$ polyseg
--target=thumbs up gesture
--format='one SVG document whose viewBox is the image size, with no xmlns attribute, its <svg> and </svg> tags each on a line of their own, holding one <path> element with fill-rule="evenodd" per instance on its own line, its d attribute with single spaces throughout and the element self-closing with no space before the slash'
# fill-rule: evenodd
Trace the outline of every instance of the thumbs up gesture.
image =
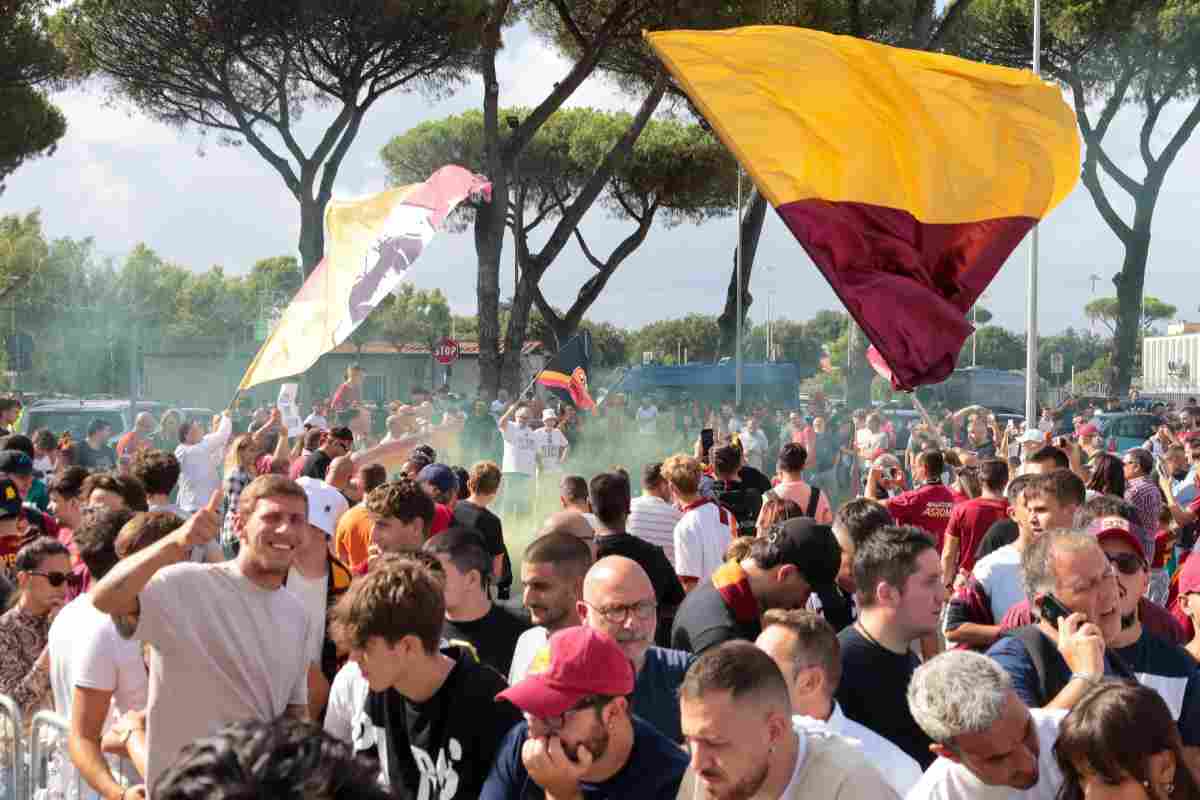
<svg viewBox="0 0 1200 800">
<path fill-rule="evenodd" d="M 222 521 L 220 512 L 222 500 L 222 492 L 216 489 L 206 505 L 192 515 L 176 533 L 177 540 L 182 547 L 186 549 L 207 544 L 215 538 L 220 531 Z"/>
</svg>

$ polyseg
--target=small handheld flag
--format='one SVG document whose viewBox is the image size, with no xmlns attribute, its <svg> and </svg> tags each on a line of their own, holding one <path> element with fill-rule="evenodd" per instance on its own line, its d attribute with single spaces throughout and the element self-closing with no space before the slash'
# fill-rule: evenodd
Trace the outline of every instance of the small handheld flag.
<svg viewBox="0 0 1200 800">
<path fill-rule="evenodd" d="M 567 342 L 545 368 L 539 374 L 535 381 L 550 390 L 564 402 L 568 402 L 580 409 L 589 410 L 596 406 L 590 394 L 588 385 L 591 368 L 592 344 L 590 331 L 583 330 Z"/>
</svg>

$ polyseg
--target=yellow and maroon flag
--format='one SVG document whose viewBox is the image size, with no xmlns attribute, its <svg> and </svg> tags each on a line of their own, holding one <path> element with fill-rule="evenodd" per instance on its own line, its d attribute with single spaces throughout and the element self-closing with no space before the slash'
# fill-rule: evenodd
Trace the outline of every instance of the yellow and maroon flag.
<svg viewBox="0 0 1200 800">
<path fill-rule="evenodd" d="M 298 291 L 245 373 L 238 390 L 306 371 L 323 355 L 344 342 L 383 299 L 409 277 L 414 263 L 456 207 L 471 198 L 490 201 L 491 185 L 486 179 L 456 165 L 442 167 L 424 182 L 398 187 L 358 200 L 329 202 L 325 215 L 325 256 Z"/>
<path fill-rule="evenodd" d="M 902 49 L 799 28 L 764 26 L 717 31 L 672 31 L 645 34 L 649 44 L 791 230 L 882 357 L 897 389 L 942 381 L 952 372 L 963 343 L 973 330 L 965 315 L 1024 236 L 1072 191 L 1080 172 L 1080 147 L 1075 118 L 1058 89 L 1028 71 L 985 65 L 949 56 Z"/>
</svg>

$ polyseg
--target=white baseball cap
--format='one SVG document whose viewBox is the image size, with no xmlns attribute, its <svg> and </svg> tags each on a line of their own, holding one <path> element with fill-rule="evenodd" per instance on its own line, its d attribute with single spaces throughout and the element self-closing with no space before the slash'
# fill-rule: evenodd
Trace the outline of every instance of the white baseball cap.
<svg viewBox="0 0 1200 800">
<path fill-rule="evenodd" d="M 296 482 L 304 489 L 308 503 L 308 523 L 320 529 L 329 537 L 334 536 L 339 518 L 350 508 L 347 499 L 335 488 L 324 481 L 302 475 Z"/>
<path fill-rule="evenodd" d="M 558 418 L 556 412 L 552 408 L 548 408 L 543 411 L 542 418 L 543 421 L 555 420 Z"/>
</svg>

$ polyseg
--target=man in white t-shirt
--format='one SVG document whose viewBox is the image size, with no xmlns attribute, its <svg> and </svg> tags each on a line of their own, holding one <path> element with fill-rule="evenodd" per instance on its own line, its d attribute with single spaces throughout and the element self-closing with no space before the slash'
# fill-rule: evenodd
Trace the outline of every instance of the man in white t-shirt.
<svg viewBox="0 0 1200 800">
<path fill-rule="evenodd" d="M 766 456 L 769 445 L 765 432 L 761 429 L 757 418 L 751 414 L 746 420 L 745 425 L 741 432 L 741 443 L 746 463 L 762 472 L 766 473 L 768 469 L 766 462 Z"/>
<path fill-rule="evenodd" d="M 779 667 L 789 688 L 795 722 L 810 730 L 831 732 L 847 739 L 879 773 L 901 798 L 919 781 L 922 771 L 919 764 L 896 745 L 865 726 L 847 718 L 834 698 L 841 674 L 840 649 L 836 633 L 830 624 L 814 611 L 772 609 L 763 616 L 763 629 L 755 644 L 770 656 Z"/>
<path fill-rule="evenodd" d="M 675 563 L 674 530 L 683 515 L 673 504 L 669 485 L 662 475 L 662 462 L 657 462 L 645 465 L 642 477 L 642 495 L 632 500 L 630 515 L 626 524 L 626 532 L 662 548 L 673 567 Z"/>
<path fill-rule="evenodd" d="M 1063 780 L 1053 749 L 1065 710 L 1028 709 L 1013 690 L 1007 673 L 992 659 L 979 653 L 957 650 L 937 655 L 915 671 L 908 689 L 908 704 L 915 720 L 934 743 L 929 748 L 939 756 L 907 796 L 907 800 L 1008 800 L 1012 798 L 1055 800 Z"/>
<path fill-rule="evenodd" d="M 524 604 L 535 627 L 525 630 L 517 640 L 508 676 L 509 685 L 513 685 L 524 679 L 536 655 L 546 644 L 550 635 L 560 630 L 582 624 L 576 605 L 583 598 L 583 582 L 592 561 L 592 551 L 585 542 L 568 532 L 552 532 L 538 537 L 526 548 L 521 566 Z"/>
<path fill-rule="evenodd" d="M 121 790 L 113 770 L 131 786 L 142 781 L 129 762 L 118 765 L 116 758 L 102 755 L 101 739 L 113 722 L 113 710 L 118 714 L 146 707 L 148 684 L 140 644 L 120 638 L 109 616 L 94 609 L 89 592 L 76 597 L 60 611 L 49 629 L 50 673 L 55 712 L 72 723 L 69 738 L 71 761 L 61 763 L 59 775 L 66 799 L 108 797 Z M 100 579 L 118 562 L 117 545 L 118 535 L 134 515 L 131 511 L 103 511 L 89 515 L 75 532 L 73 541 L 94 582 Z M 168 515 L 145 515 L 141 517 L 168 521 L 176 528 L 183 522 Z"/>
<path fill-rule="evenodd" d="M 537 462 L 540 475 L 547 476 L 561 475 L 564 471 L 564 463 L 569 453 L 569 443 L 562 431 L 558 427 L 558 419 L 557 414 L 552 408 L 548 408 L 543 411 L 542 418 L 543 426 L 533 432 L 537 445 Z"/>
<path fill-rule="evenodd" d="M 303 719 L 307 714 L 310 637 L 315 635 L 302 604 L 282 586 L 307 528 L 307 498 L 302 487 L 281 475 L 264 475 L 251 482 L 240 496 L 235 525 L 241 545 L 237 560 L 220 564 L 182 563 L 193 546 L 205 544 L 219 534 L 220 491 L 179 529 L 151 547 L 119 563 L 96 587 L 91 597 L 97 609 L 112 616 L 120 634 L 152 645 L 148 710 L 147 785 L 151 788 L 185 745 L 227 723 L 247 719 L 270 720 L 284 714 Z"/>
<path fill-rule="evenodd" d="M 350 505 L 342 493 L 328 483 L 308 477 L 301 477 L 296 481 L 304 490 L 307 497 L 308 520 L 307 531 L 295 553 L 295 557 L 285 581 L 285 586 L 302 604 L 309 618 L 311 628 L 320 634 L 327 630 L 327 615 L 330 604 L 330 578 L 336 563 L 334 557 L 330 552 L 329 543 L 336 531 L 338 522 Z M 325 646 L 325 636 L 316 635 L 311 638 L 309 677 L 310 704 L 315 713 L 325 704 L 332 674 L 327 678 L 322 672 L 322 653 Z"/>
<path fill-rule="evenodd" d="M 636 413 L 636 417 L 639 433 L 647 436 L 653 436 L 656 434 L 657 418 L 659 414 L 657 407 L 650 398 L 646 397 L 641 400 Z"/>
<path fill-rule="evenodd" d="M 1017 525 L 1018 538 L 1012 543 L 996 549 L 976 563 L 966 584 L 956 589 L 948 606 L 945 619 L 945 636 L 951 644 L 970 647 L 981 651 L 989 647 L 1000 637 L 1002 620 L 1009 610 L 1026 599 L 1020 558 L 1024 550 L 1035 538 L 1025 492 L 1027 486 L 1035 481 L 1036 476 L 1019 476 L 1011 480 L 1006 491 L 1009 518 Z"/>
<path fill-rule="evenodd" d="M 305 418 L 302 424 L 306 428 L 314 429 L 322 431 L 328 431 L 330 427 L 326 414 L 328 406 L 324 403 L 315 403 L 312 408 L 312 412 L 309 416 Z"/>
<path fill-rule="evenodd" d="M 535 476 L 538 451 L 538 442 L 534 430 L 530 427 L 531 411 L 524 402 L 517 402 L 508 408 L 497 422 L 504 444 L 504 450 L 502 462 L 502 475 L 501 505 L 506 512 L 527 513 L 530 507 L 533 480 Z"/>
<path fill-rule="evenodd" d="M 670 486 L 674 503 L 683 513 L 673 532 L 675 563 L 675 570 L 684 589 L 689 592 L 701 581 L 706 581 L 722 563 L 725 551 L 733 537 L 736 524 L 734 516 L 711 499 L 700 496 L 699 487 L 702 470 L 697 459 L 682 455 L 675 455 L 663 462 L 662 474 Z"/>
</svg>

